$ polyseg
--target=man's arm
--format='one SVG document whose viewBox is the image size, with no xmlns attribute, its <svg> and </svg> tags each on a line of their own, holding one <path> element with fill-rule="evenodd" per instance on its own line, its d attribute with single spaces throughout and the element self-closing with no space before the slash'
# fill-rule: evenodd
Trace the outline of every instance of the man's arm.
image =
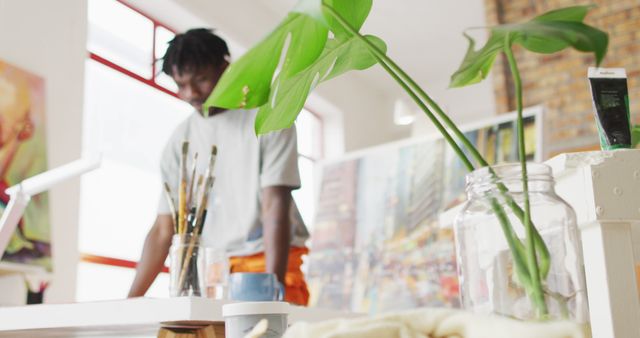
<svg viewBox="0 0 640 338">
<path fill-rule="evenodd" d="M 170 215 L 158 215 L 154 224 L 147 236 L 145 241 L 141 258 L 136 269 L 136 275 L 129 292 L 128 297 L 140 297 L 144 295 L 162 269 L 170 248 L 172 237 L 174 233 L 172 219 Z"/>
<path fill-rule="evenodd" d="M 291 204 L 291 188 L 284 186 L 270 186 L 262 189 L 262 218 L 264 242 L 266 261 L 266 272 L 275 274 L 280 282 L 284 284 L 284 279 L 287 269 L 291 235 L 291 224 L 289 215 Z"/>
</svg>

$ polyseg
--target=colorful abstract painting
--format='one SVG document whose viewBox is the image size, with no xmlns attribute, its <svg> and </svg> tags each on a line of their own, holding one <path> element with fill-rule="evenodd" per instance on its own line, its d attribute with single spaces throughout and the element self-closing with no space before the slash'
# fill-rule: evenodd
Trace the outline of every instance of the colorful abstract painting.
<svg viewBox="0 0 640 338">
<path fill-rule="evenodd" d="M 44 80 L 36 75 L 0 60 L 0 211 L 4 210 L 9 200 L 5 192 L 6 188 L 16 184 L 27 178 L 46 170 L 47 166 L 45 124 L 45 93 Z M 2 258 L 3 261 L 41 266 L 51 270 L 50 226 L 48 193 L 40 193 L 32 198 Z"/>
<path fill-rule="evenodd" d="M 372 313 L 426 306 L 459 307 L 459 299 L 453 231 L 451 225 L 444 226 L 440 218 L 441 213 L 464 202 L 466 168 L 440 137 L 434 136 L 419 140 L 404 141 L 370 149 L 327 163 L 323 166 L 316 220 L 311 239 L 308 279 L 311 293 L 311 304 L 322 307 Z M 513 114 L 464 128 L 466 137 L 473 143 L 491 164 L 516 161 L 517 155 L 515 116 Z M 540 113 L 528 114 L 524 125 L 527 138 L 527 156 L 531 161 L 538 152 Z"/>
</svg>

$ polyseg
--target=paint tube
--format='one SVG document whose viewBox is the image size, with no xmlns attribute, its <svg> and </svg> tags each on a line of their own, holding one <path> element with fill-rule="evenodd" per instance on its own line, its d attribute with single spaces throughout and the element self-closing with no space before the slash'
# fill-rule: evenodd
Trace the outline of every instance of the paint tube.
<svg viewBox="0 0 640 338">
<path fill-rule="evenodd" d="M 601 149 L 608 150 L 631 147 L 631 140 L 629 102 L 626 73 L 624 68 L 598 68 L 590 67 L 588 71 L 588 76 L 592 94 L 593 103 L 600 141 Z"/>
</svg>

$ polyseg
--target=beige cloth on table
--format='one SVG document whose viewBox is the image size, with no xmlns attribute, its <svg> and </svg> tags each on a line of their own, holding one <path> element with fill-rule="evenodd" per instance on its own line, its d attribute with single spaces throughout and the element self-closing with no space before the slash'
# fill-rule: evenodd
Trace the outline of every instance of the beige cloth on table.
<svg viewBox="0 0 640 338">
<path fill-rule="evenodd" d="M 333 320 L 315 323 L 300 322 L 293 325 L 287 330 L 283 338 L 400 338 L 439 338 L 444 337 L 461 338 L 585 338 L 590 336 L 581 325 L 573 322 L 566 321 L 544 322 L 527 322 L 496 316 L 474 314 L 461 310 L 441 308 L 424 308 L 420 309 L 369 317 Z"/>
</svg>

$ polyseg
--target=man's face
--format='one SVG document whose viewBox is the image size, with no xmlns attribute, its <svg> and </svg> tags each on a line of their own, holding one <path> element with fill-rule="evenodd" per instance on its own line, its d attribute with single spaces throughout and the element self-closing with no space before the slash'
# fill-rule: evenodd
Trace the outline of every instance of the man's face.
<svg viewBox="0 0 640 338">
<path fill-rule="evenodd" d="M 201 113 L 203 113 L 202 106 L 205 101 L 216 85 L 227 65 L 226 63 L 221 66 L 212 66 L 196 69 L 187 69 L 180 72 L 174 65 L 172 78 L 176 83 L 178 87 L 178 96 L 183 100 L 188 103 Z"/>
</svg>

